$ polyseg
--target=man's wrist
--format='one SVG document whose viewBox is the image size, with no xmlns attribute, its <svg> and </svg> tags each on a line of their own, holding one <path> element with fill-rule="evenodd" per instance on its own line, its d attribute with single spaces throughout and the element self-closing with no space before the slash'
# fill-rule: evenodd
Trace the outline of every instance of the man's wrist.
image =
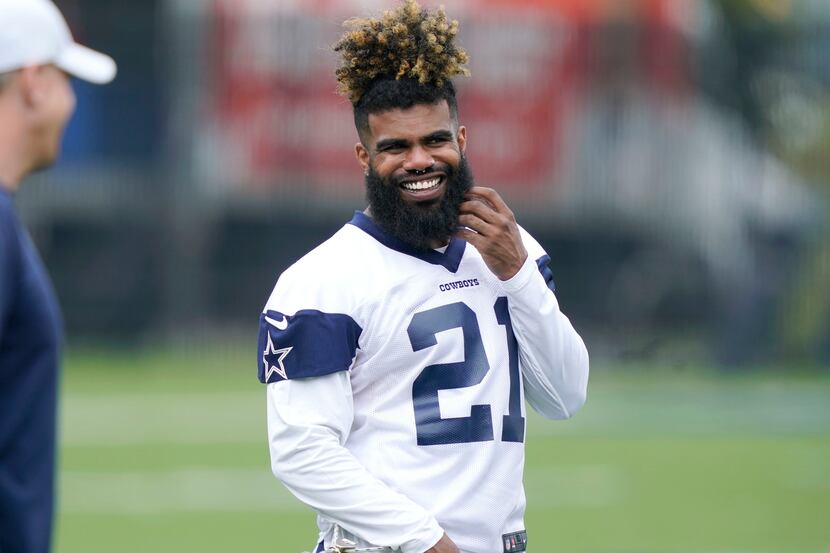
<svg viewBox="0 0 830 553">
<path fill-rule="evenodd" d="M 519 291 L 525 287 L 530 282 L 533 277 L 534 273 L 538 271 L 538 268 L 536 264 L 529 255 L 528 255 L 518 272 L 508 279 L 501 282 L 507 292 L 514 293 Z"/>
<path fill-rule="evenodd" d="M 428 529 L 421 535 L 400 545 L 401 553 L 424 553 L 436 545 L 442 538 L 444 534 L 444 530 L 436 523 Z"/>
</svg>

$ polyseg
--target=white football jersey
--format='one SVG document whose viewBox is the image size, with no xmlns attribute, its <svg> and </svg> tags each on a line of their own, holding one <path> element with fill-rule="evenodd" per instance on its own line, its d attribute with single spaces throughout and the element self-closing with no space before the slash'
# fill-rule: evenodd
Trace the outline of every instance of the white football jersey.
<svg viewBox="0 0 830 553">
<path fill-rule="evenodd" d="M 367 544 L 384 545 L 407 553 L 427 550 L 445 531 L 464 553 L 525 552 L 523 471 L 525 430 L 525 396 L 548 417 L 567 418 L 584 400 L 588 358 L 581 340 L 557 307 L 546 253 L 523 229 L 521 235 L 530 257 L 520 273 L 508 281 L 499 281 L 473 246 L 455 237 L 443 251 L 418 251 L 385 233 L 366 215 L 357 211 L 352 221 L 282 274 L 261 316 L 259 340 L 259 378 L 268 385 L 269 440 L 274 471 L 292 492 L 318 512 L 322 538 L 329 538 L 335 522 Z M 527 373 L 533 381 L 526 392 Z"/>
</svg>

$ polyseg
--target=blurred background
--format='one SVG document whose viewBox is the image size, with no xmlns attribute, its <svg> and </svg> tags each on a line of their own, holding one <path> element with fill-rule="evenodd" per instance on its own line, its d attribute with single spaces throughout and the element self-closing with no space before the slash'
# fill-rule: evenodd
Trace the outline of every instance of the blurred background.
<svg viewBox="0 0 830 553">
<path fill-rule="evenodd" d="M 530 420 L 528 451 L 529 526 L 533 551 L 830 552 L 830 369 L 830 2 L 821 0 L 444 0 L 449 15 L 461 21 L 460 41 L 470 53 L 472 78 L 458 80 L 461 120 L 469 128 L 469 157 L 479 184 L 495 187 L 551 255 L 558 298 L 592 352 L 592 392 L 583 414 L 565 424 Z M 224 550 L 295 552 L 314 544 L 313 517 L 269 476 L 262 390 L 256 383 L 256 318 L 279 273 L 364 207 L 362 174 L 352 155 L 356 139 L 349 103 L 335 94 L 333 44 L 345 19 L 395 6 L 390 0 L 57 0 L 79 41 L 111 54 L 120 65 L 115 83 L 101 88 L 75 82 L 79 108 L 66 132 L 63 157 L 56 167 L 29 180 L 18 196 L 18 204 L 51 272 L 64 310 L 68 342 L 62 413 L 60 552 Z"/>
</svg>

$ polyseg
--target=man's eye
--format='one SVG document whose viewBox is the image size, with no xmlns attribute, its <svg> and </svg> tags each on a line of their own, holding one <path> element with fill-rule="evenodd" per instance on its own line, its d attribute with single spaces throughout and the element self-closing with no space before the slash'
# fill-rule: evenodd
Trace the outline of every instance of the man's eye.
<svg viewBox="0 0 830 553">
<path fill-rule="evenodd" d="M 381 153 L 399 153 L 403 151 L 404 150 L 403 146 L 395 145 L 391 145 L 389 146 L 382 147 L 377 150 Z"/>
</svg>

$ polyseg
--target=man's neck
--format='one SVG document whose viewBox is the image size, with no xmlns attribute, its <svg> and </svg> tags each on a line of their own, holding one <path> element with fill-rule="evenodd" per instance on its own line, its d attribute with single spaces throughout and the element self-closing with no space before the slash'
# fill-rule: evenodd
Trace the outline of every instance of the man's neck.
<svg viewBox="0 0 830 553">
<path fill-rule="evenodd" d="M 10 191 L 16 191 L 27 172 L 26 168 L 25 157 L 19 143 L 12 140 L 10 136 L 0 132 L 0 185 Z"/>
<path fill-rule="evenodd" d="M 0 188 L 10 192 L 16 192 L 20 184 L 21 178 L 13 175 L 13 173 L 4 171 L 0 163 Z"/>
</svg>

